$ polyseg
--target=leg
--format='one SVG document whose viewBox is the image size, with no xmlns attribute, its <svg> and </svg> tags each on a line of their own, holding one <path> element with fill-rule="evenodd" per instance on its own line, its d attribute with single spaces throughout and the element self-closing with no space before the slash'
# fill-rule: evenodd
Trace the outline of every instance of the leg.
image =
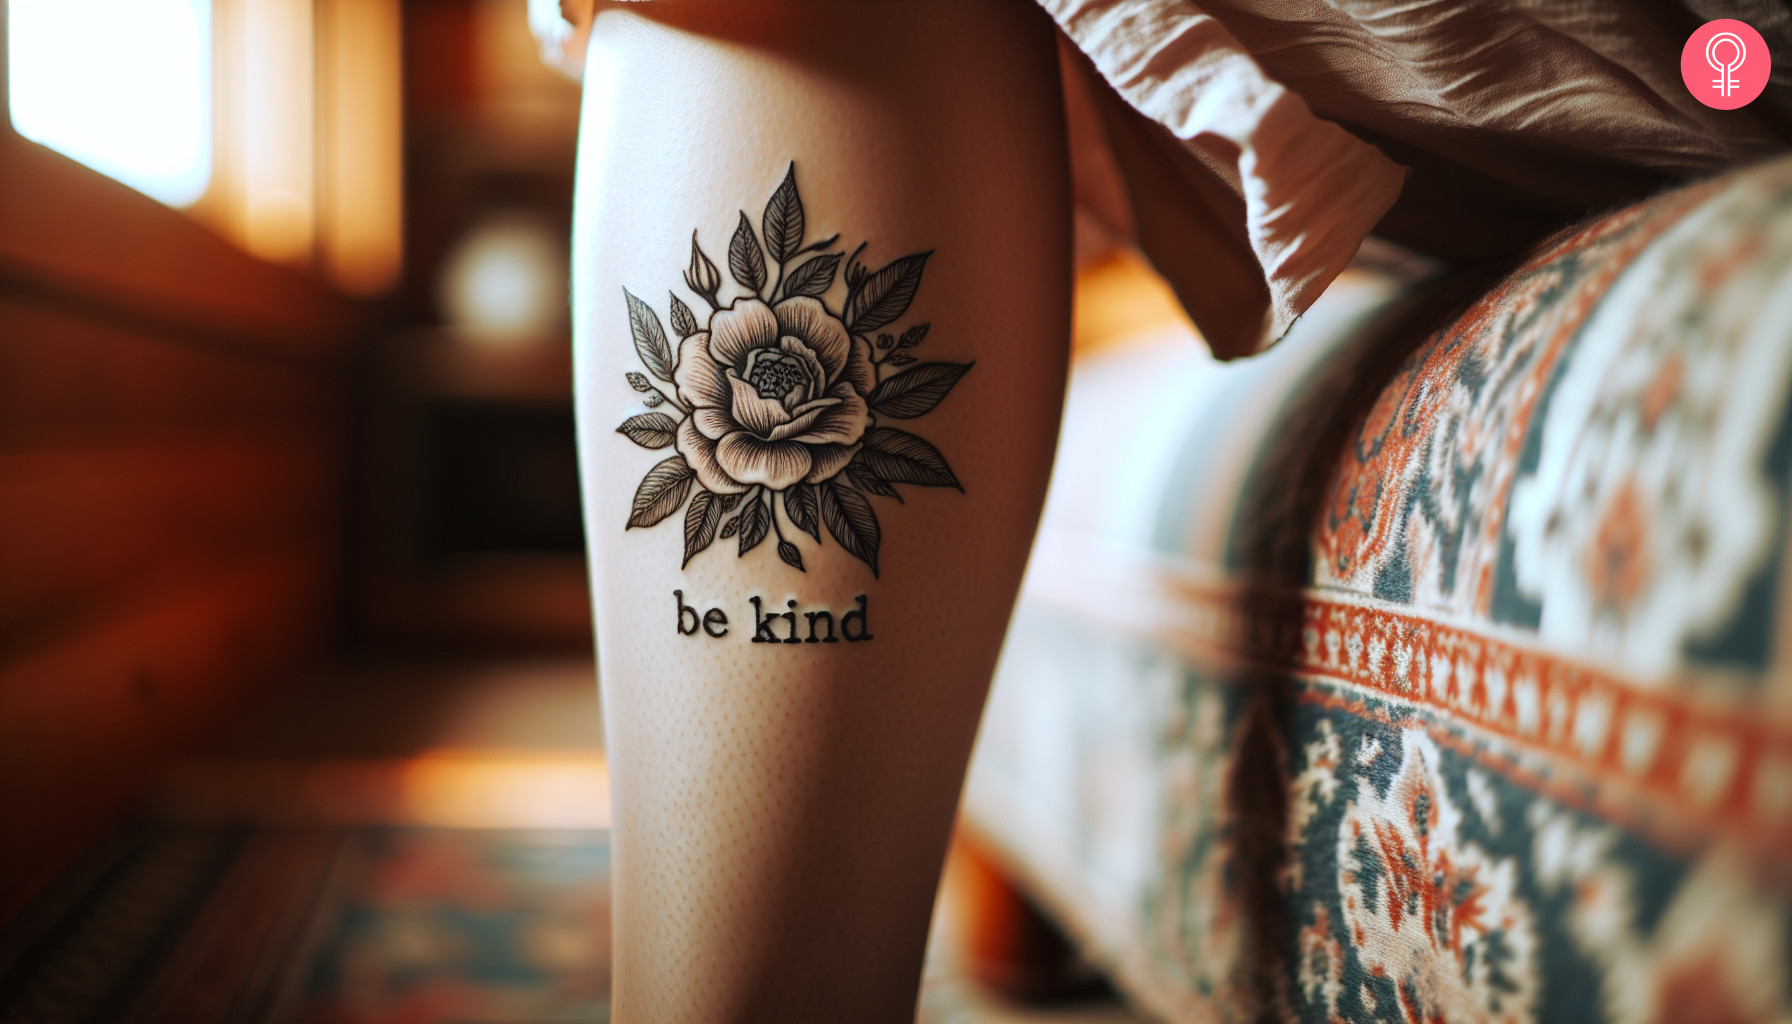
<svg viewBox="0 0 1792 1024">
<path fill-rule="evenodd" d="M 1052 27 L 1029 0 L 684 0 L 604 9 L 592 33 L 581 141 L 574 267 L 576 397 L 615 814 L 615 1018 L 619 1021 L 910 1021 L 929 914 L 970 744 L 1033 532 L 1051 462 L 1067 355 L 1070 271 L 1068 186 Z M 804 227 L 798 238 L 788 191 L 764 213 L 792 161 Z M 790 254 L 838 232 L 837 258 L 799 272 L 812 253 Z M 880 383 L 917 370 L 933 385 L 913 388 Z M 751 235 L 729 259 L 744 212 Z M 693 255 L 691 230 L 715 269 Z"/>
</svg>

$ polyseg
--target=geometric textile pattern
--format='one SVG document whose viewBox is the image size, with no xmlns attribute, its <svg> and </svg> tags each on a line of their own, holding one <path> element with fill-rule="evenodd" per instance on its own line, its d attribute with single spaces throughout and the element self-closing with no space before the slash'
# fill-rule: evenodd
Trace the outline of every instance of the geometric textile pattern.
<svg viewBox="0 0 1792 1024">
<path fill-rule="evenodd" d="M 1792 488 L 1792 161 L 1778 161 L 1664 194 L 1549 238 L 1487 285 L 1384 289 L 1378 302 L 1328 322 L 1323 300 L 1278 352 L 1225 367 L 1164 352 L 1137 354 L 1074 385 L 1067 418 L 1177 425 L 1177 436 L 1123 460 L 1064 449 L 1059 472 L 1083 494 L 1053 493 L 966 794 L 970 822 L 1009 856 L 1017 873 L 1142 1006 L 1169 1019 L 1327 1022 L 1772 1022 L 1792 1014 L 1792 706 L 1785 562 Z M 1142 496 L 1160 513 L 1148 524 L 1103 511 L 1087 494 Z M 1173 418 L 1195 393 L 1209 411 Z"/>
</svg>

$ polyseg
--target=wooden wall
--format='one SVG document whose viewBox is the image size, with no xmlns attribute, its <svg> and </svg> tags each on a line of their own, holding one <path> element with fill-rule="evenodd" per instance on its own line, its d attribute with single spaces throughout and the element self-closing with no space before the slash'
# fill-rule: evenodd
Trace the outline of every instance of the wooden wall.
<svg viewBox="0 0 1792 1024">
<path fill-rule="evenodd" d="M 175 211 L 12 134 L 0 120 L 0 921 L 12 914 L 70 855 L 100 831 L 167 754 L 215 725 L 235 703 L 317 652 L 331 630 L 339 564 L 343 362 L 359 324 L 359 311 L 303 274 L 257 262 Z"/>
</svg>

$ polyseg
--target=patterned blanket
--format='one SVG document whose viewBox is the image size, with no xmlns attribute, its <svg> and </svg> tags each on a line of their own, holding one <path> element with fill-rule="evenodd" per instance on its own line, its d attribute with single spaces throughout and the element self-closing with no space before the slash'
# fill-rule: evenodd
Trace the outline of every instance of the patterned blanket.
<svg viewBox="0 0 1792 1024">
<path fill-rule="evenodd" d="M 1191 348 L 1135 348 L 1084 367 L 1073 384 L 1055 488 L 981 737 L 965 801 L 970 822 L 1142 1007 L 1169 1020 L 1669 1024 L 1774 1021 L 1792 1013 L 1792 697 L 1784 566 L 1792 465 L 1792 160 L 1673 191 L 1555 236 L 1489 284 L 1408 288 L 1360 275 L 1341 280 L 1275 351 L 1239 364 L 1217 365 Z"/>
</svg>

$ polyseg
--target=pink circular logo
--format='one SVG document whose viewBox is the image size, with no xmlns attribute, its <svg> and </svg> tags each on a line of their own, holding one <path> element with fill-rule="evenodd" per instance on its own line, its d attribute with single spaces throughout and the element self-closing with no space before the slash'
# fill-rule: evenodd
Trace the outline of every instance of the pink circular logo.
<svg viewBox="0 0 1792 1024">
<path fill-rule="evenodd" d="M 1706 23 L 1692 34 L 1682 52 L 1681 69 L 1684 82 L 1693 96 L 1708 107 L 1729 110 L 1744 106 L 1760 95 L 1768 80 L 1771 60 L 1763 37 L 1746 23 L 1732 19 L 1718 19 Z"/>
</svg>

